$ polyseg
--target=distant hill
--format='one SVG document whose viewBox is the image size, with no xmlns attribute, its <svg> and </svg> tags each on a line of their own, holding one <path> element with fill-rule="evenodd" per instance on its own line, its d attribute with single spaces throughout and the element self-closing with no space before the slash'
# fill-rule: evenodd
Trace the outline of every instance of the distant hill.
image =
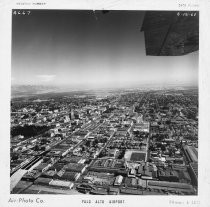
<svg viewBox="0 0 210 207">
<path fill-rule="evenodd" d="M 60 89 L 54 86 L 35 85 L 12 85 L 11 90 L 11 94 L 12 98 L 16 97 L 29 96 L 40 94 L 52 92 L 55 92 L 59 90 Z"/>
</svg>

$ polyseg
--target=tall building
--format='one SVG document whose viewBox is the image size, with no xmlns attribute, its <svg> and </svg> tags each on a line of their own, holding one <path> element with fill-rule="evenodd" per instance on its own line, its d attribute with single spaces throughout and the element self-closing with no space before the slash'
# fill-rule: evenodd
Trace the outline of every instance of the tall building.
<svg viewBox="0 0 210 207">
<path fill-rule="evenodd" d="M 75 119 L 74 113 L 74 110 L 72 109 L 71 108 L 70 119 L 73 120 Z"/>
</svg>

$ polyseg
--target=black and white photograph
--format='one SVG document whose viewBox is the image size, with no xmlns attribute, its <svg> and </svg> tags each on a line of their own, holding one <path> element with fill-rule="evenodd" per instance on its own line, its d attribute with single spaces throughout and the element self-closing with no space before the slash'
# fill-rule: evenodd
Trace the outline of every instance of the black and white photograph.
<svg viewBox="0 0 210 207">
<path fill-rule="evenodd" d="M 14 9 L 10 11 L 12 16 L 11 35 L 11 89 L 10 112 L 10 176 L 10 194 L 50 194 L 74 196 L 119 195 L 154 196 L 198 196 L 198 157 L 199 141 L 198 143 L 199 104 L 199 11 L 157 10 L 90 10 L 70 9 L 66 10 L 52 9 Z"/>
</svg>

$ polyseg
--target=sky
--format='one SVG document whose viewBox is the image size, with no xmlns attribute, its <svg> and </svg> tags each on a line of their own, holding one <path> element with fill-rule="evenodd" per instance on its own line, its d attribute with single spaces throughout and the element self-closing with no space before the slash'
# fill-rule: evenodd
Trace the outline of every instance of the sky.
<svg viewBox="0 0 210 207">
<path fill-rule="evenodd" d="M 12 24 L 12 84 L 51 85 L 65 86 L 85 88 L 99 88 L 128 86 L 129 87 L 147 84 L 158 84 L 162 85 L 173 84 L 197 85 L 198 77 L 198 52 L 182 56 L 146 56 L 144 38 L 144 33 L 140 31 L 144 16 L 144 11 L 112 11 L 105 13 L 100 11 L 76 10 L 63 11 L 59 10 L 31 10 L 30 15 L 13 15 Z"/>
</svg>

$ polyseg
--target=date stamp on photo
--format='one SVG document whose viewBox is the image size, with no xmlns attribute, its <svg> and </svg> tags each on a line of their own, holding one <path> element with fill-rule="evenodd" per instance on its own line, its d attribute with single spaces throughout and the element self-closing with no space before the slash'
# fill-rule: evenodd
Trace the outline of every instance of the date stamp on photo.
<svg viewBox="0 0 210 207">
<path fill-rule="evenodd" d="M 170 201 L 169 199 L 169 204 L 172 205 L 183 205 L 196 206 L 200 205 L 200 201 L 198 200 L 189 200 L 185 201 L 181 200 L 183 201 L 177 200 L 171 199 Z"/>
<path fill-rule="evenodd" d="M 19 15 L 23 16 L 27 15 L 31 15 L 31 11 L 29 10 L 15 10 L 11 13 L 14 15 Z"/>
<path fill-rule="evenodd" d="M 189 12 L 191 11 L 187 12 L 183 12 L 179 11 L 181 12 L 177 12 L 177 16 L 184 17 L 195 17 L 197 14 L 197 12 Z"/>
</svg>

